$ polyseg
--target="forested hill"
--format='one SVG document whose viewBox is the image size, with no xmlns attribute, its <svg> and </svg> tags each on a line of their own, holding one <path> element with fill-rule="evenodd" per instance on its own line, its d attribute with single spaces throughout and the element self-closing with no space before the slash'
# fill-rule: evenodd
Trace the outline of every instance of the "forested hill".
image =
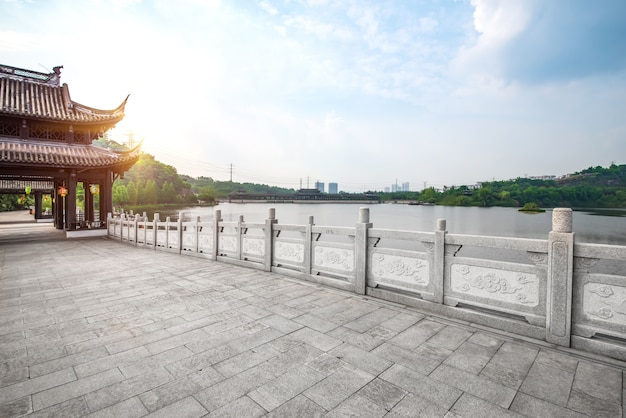
<svg viewBox="0 0 626 418">
<path fill-rule="evenodd" d="M 445 187 L 442 191 L 431 188 L 419 192 L 397 193 L 383 195 L 383 200 L 396 200 L 413 199 L 423 202 L 454 206 L 501 206 L 520 207 L 528 203 L 535 203 L 542 207 L 569 207 L 626 208 L 626 165 L 617 165 L 613 164 L 607 168 L 599 167 L 593 167 L 553 180 L 541 180 L 524 178 L 502 181 L 482 182 L 476 187 L 463 186 L 459 187 Z"/>
<path fill-rule="evenodd" d="M 555 180 L 539 180 L 524 178 L 502 181 L 483 182 L 477 187 L 462 186 L 458 187 L 446 187 L 442 190 L 430 188 L 417 192 L 379 193 L 383 201 L 405 200 L 456 206 L 501 206 L 520 207 L 527 203 L 535 203 L 543 207 L 589 207 L 626 208 L 626 165 L 613 165 L 607 168 L 592 167 Z M 130 205 L 176 203 L 191 204 L 201 202 L 210 203 L 227 198 L 230 193 L 241 191 L 252 193 L 295 193 L 294 189 L 281 188 L 261 184 L 218 181 L 208 177 L 194 177 L 178 174 L 175 168 L 157 161 L 152 155 L 144 154 L 136 164 L 125 174 L 124 179 L 117 179 L 114 185 L 114 205 Z"/>
</svg>

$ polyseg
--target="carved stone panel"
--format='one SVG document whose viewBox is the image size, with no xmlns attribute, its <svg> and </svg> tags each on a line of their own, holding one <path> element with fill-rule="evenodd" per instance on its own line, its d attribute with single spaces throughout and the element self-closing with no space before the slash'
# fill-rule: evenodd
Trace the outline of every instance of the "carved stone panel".
<svg viewBox="0 0 626 418">
<path fill-rule="evenodd" d="M 195 234 L 189 232 L 187 233 L 183 233 L 183 247 L 186 248 L 190 248 L 195 246 Z"/>
<path fill-rule="evenodd" d="M 454 291 L 480 297 L 499 301 L 527 306 L 537 306 L 539 303 L 539 279 L 533 274 L 502 270 L 485 267 L 472 266 L 460 264 L 455 264 L 451 266 L 451 286 Z"/>
<path fill-rule="evenodd" d="M 321 268 L 330 268 L 346 272 L 350 272 L 354 271 L 354 251 L 352 250 L 320 246 L 316 246 L 314 253 L 314 266 Z"/>
<path fill-rule="evenodd" d="M 276 259 L 300 263 L 304 262 L 304 244 L 281 242 L 276 242 L 275 247 L 275 255 Z"/>
<path fill-rule="evenodd" d="M 157 245 L 165 246 L 166 242 L 166 232 L 168 231 L 162 230 L 157 230 Z"/>
<path fill-rule="evenodd" d="M 261 238 L 250 238 L 244 237 L 242 242 L 243 248 L 244 253 L 252 255 L 256 255 L 262 257 L 265 255 L 265 240 Z"/>
<path fill-rule="evenodd" d="M 213 248 L 213 236 L 208 234 L 198 235 L 198 245 L 200 249 L 204 250 L 208 250 Z"/>
<path fill-rule="evenodd" d="M 427 285 L 429 282 L 429 264 L 427 260 L 418 259 L 411 257 L 402 256 L 378 253 L 375 252 L 371 254 L 371 273 L 378 282 L 384 283 L 390 280 L 406 282 L 412 284 Z"/>
<path fill-rule="evenodd" d="M 626 287 L 592 282 L 584 284 L 583 291 L 583 311 L 588 318 L 602 321 L 622 326 L 626 333 Z"/>
<path fill-rule="evenodd" d="M 219 247 L 221 250 L 230 251 L 236 251 L 237 240 L 235 237 L 231 236 L 222 236 L 219 240 Z"/>
<path fill-rule="evenodd" d="M 177 230 L 173 231 L 169 231 L 168 234 L 168 245 L 171 247 L 177 247 L 178 245 L 179 238 L 179 234 Z"/>
</svg>

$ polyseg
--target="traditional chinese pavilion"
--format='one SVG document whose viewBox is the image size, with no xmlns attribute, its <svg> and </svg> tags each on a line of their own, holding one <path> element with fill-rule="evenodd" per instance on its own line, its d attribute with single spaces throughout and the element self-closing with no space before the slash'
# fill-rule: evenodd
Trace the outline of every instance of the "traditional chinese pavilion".
<svg viewBox="0 0 626 418">
<path fill-rule="evenodd" d="M 54 67 L 52 74 L 0 65 L 0 193 L 33 193 L 35 198 L 35 218 L 42 218 L 42 197 L 52 199 L 52 214 L 56 228 L 68 230 L 103 227 L 108 213 L 112 211 L 112 184 L 116 178 L 132 167 L 139 157 L 139 147 L 126 151 L 115 151 L 92 145 L 92 141 L 101 137 L 123 119 L 125 107 L 128 97 L 117 107 L 111 110 L 100 110 L 77 103 L 71 99 L 67 84 L 60 84 L 60 67 Z M 77 214 L 77 189 L 84 193 L 84 210 Z"/>
</svg>

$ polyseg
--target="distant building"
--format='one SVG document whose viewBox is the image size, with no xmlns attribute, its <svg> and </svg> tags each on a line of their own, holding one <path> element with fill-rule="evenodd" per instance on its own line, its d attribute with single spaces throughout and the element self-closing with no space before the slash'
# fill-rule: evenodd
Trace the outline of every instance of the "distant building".
<svg viewBox="0 0 626 418">
<path fill-rule="evenodd" d="M 409 186 L 409 182 L 406 182 L 402 183 L 402 191 L 404 192 L 408 192 L 410 188 Z"/>
<path fill-rule="evenodd" d="M 392 192 L 396 192 L 400 191 L 400 186 L 399 188 L 398 184 L 392 184 L 391 189 Z"/>
<path fill-rule="evenodd" d="M 330 182 L 328 186 L 328 193 L 330 194 L 334 194 L 338 193 L 338 183 L 334 183 Z"/>
<path fill-rule="evenodd" d="M 315 184 L 315 188 L 321 192 L 322 193 L 326 192 L 325 191 L 325 184 L 326 183 L 317 181 Z"/>
<path fill-rule="evenodd" d="M 390 188 L 389 187 L 385 187 L 384 190 L 385 193 L 389 193 L 390 192 Z"/>
</svg>

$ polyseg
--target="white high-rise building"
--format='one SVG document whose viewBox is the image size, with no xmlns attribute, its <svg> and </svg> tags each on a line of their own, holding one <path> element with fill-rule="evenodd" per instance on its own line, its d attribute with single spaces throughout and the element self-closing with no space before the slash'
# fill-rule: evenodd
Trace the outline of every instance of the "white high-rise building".
<svg viewBox="0 0 626 418">
<path fill-rule="evenodd" d="M 328 188 L 328 193 L 331 194 L 337 194 L 338 192 L 338 183 L 330 182 Z"/>
<path fill-rule="evenodd" d="M 326 183 L 317 181 L 315 184 L 315 188 L 321 192 L 322 193 L 326 192 L 325 191 L 325 184 Z"/>
</svg>

